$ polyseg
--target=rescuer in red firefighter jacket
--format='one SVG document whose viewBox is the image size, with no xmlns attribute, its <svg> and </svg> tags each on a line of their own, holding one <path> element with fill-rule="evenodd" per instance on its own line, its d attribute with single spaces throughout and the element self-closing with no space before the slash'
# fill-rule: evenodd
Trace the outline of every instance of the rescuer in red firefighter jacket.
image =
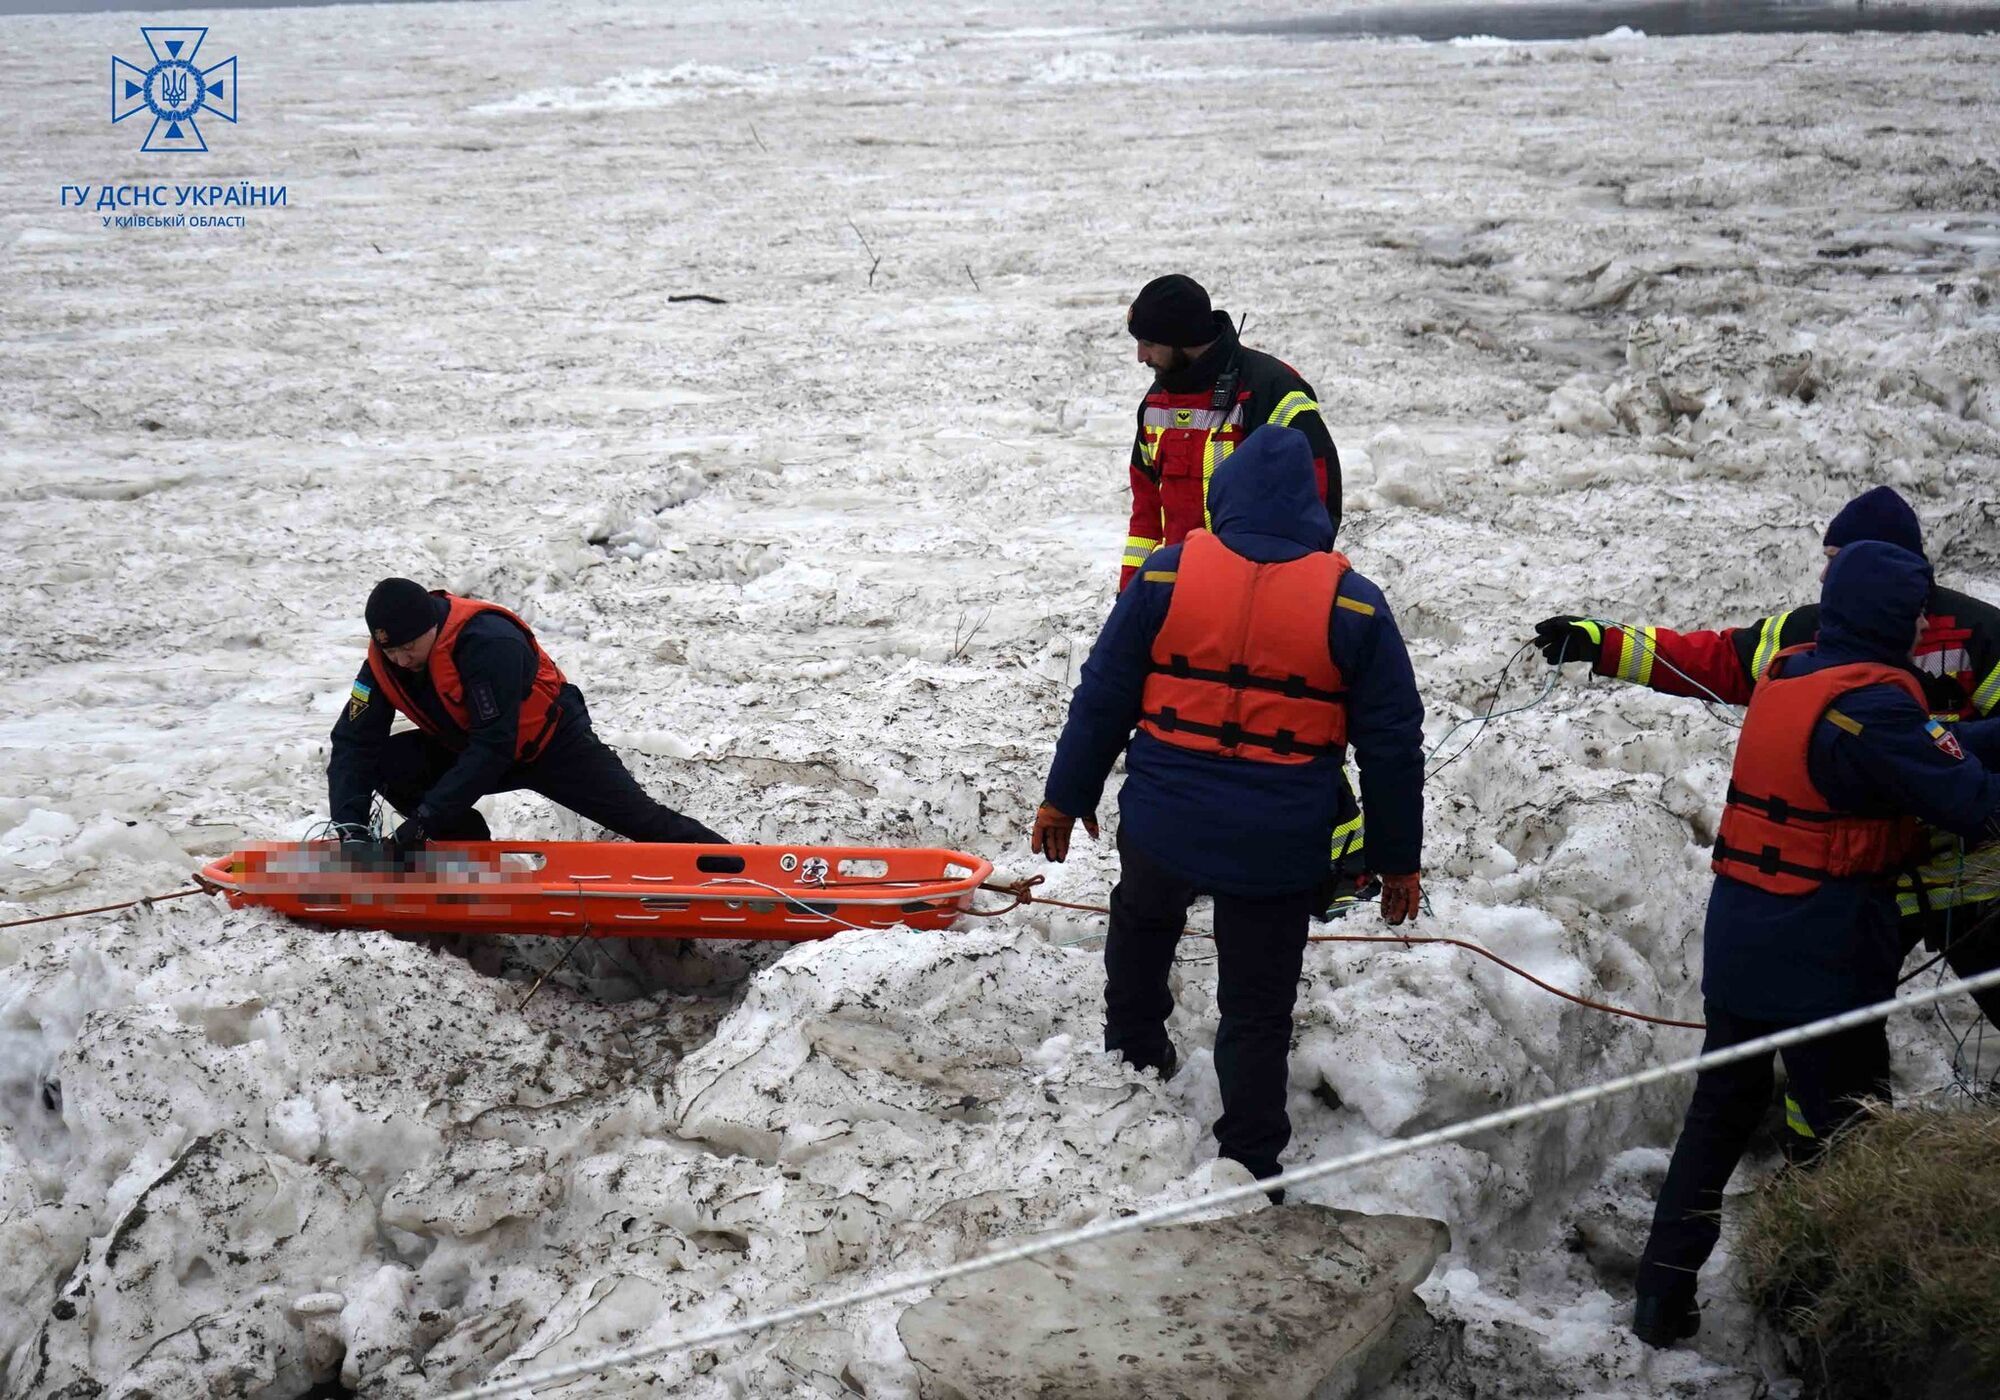
<svg viewBox="0 0 2000 1400">
<path fill-rule="evenodd" d="M 1918 819 L 1974 842 L 2000 835 L 2000 778 L 1973 755 L 1993 752 L 1995 720 L 1964 725 L 1956 735 L 1930 717 L 1910 656 L 1933 585 L 1926 561 L 1898 546 L 1868 540 L 1843 547 L 1825 574 L 1816 644 L 1780 653 L 1750 697 L 1714 854 L 1714 881 L 1704 929 L 1705 1050 L 1712 1051 L 1892 997 L 1903 953 L 1891 877 L 1919 851 Z M 1634 1331 L 1650 1345 L 1663 1346 L 1698 1329 L 1695 1278 L 1718 1238 L 1721 1194 L 1773 1092 L 1769 1055 L 1700 1073 L 1664 1185 L 1638 1275 Z M 1890 1092 L 1885 1028 L 1878 1022 L 1786 1049 L 1793 1131 L 1812 1148 L 1851 1115 L 1858 1099 Z"/>
<path fill-rule="evenodd" d="M 1146 284 L 1128 310 L 1127 327 L 1137 342 L 1137 360 L 1155 370 L 1154 386 L 1141 403 L 1130 463 L 1132 506 L 1119 587 L 1126 587 L 1151 550 L 1179 542 L 1188 531 L 1209 525 L 1208 498 L 1213 472 L 1250 432 L 1267 423 L 1303 431 L 1310 446 L 1317 489 L 1335 535 L 1341 519 L 1341 482 L 1338 455 L 1309 384 L 1288 365 L 1269 354 L 1243 346 L 1227 313 L 1211 309 L 1208 293 L 1190 278 L 1174 273 Z"/>
<path fill-rule="evenodd" d="M 1820 608 L 1810 605 L 1788 610 L 1746 627 L 1684 633 L 1655 627 L 1628 628 L 1565 614 L 1537 624 L 1537 639 L 1550 662 L 1589 662 L 1596 673 L 1642 684 L 1663 694 L 1708 695 L 1730 703 L 1747 703 L 1756 678 L 1781 649 L 1811 641 L 1820 628 Z M 1968 594 L 1940 587 L 1933 590 L 1923 630 L 1911 657 L 1934 718 L 1949 722 L 1994 714 L 2000 705 L 2000 609 Z M 1979 928 L 1981 916 L 1995 907 L 1993 890 L 1964 881 L 1956 839 L 1936 833 L 1925 861 L 1898 880 L 1897 901 L 1906 952 L 1921 942 L 1942 951 L 1955 973 L 1966 978 L 2000 965 L 2000 927 Z M 1848 502 L 1831 521 L 1822 540 L 1826 555 L 1835 558 L 1844 547 L 1866 539 L 1890 543 L 1922 556 L 1925 551 L 1921 526 L 1912 508 L 1891 487 L 1877 486 Z M 1989 989 L 1975 995 L 1987 1018 L 2000 1027 L 2000 991 Z"/>
<path fill-rule="evenodd" d="M 1086 663 L 1059 742 L 1030 844 L 1052 860 L 1064 860 L 1077 817 L 1092 831 L 1104 784 L 1121 750 L 1126 753 L 1126 779 L 1120 795 L 1120 880 L 1113 893 L 1106 951 L 1106 1047 L 1137 1067 L 1172 1073 L 1178 1058 L 1165 1027 L 1173 1006 L 1167 980 L 1189 905 L 1199 892 L 1214 895 L 1220 1019 L 1214 1052 L 1225 1112 L 1215 1128 L 1220 1151 L 1261 1178 L 1273 1175 L 1291 1134 L 1285 1099 L 1291 1020 L 1310 917 L 1322 907 L 1331 831 L 1348 795 L 1341 766 L 1348 743 L 1355 748 L 1369 823 L 1368 865 L 1383 878 L 1382 917 L 1392 925 L 1414 917 L 1419 900 L 1423 715 L 1405 645 L 1380 591 L 1330 551 L 1333 532 L 1316 490 L 1310 442 L 1294 428 L 1259 428 L 1215 474 L 1210 492 L 1216 532 L 1198 531 L 1147 558 L 1136 582 L 1120 596 Z"/>
<path fill-rule="evenodd" d="M 328 775 L 331 819 L 350 836 L 366 829 L 372 797 L 378 791 L 405 819 L 391 839 L 398 854 L 420 849 L 427 840 L 485 840 L 491 833 L 473 802 L 491 793 L 530 789 L 633 841 L 716 844 L 724 839 L 707 827 L 656 802 L 642 790 L 616 755 L 594 735 L 583 697 L 542 649 L 524 620 L 496 604 L 429 591 L 409 579 L 384 579 L 371 593 L 365 610 L 372 643 L 334 729 Z M 417 728 L 392 736 L 390 727 L 399 712 Z"/>
</svg>

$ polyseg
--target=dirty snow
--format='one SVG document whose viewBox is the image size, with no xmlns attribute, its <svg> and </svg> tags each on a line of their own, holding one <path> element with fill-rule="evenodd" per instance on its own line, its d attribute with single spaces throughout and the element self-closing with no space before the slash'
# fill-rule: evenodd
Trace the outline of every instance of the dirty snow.
<svg viewBox="0 0 2000 1400">
<path fill-rule="evenodd" d="M 1446 46 L 1156 34 L 1150 7 L 1055 5 L 1027 29 L 995 10 L 644 6 L 527 4 L 232 13 L 215 29 L 256 87 L 200 172 L 288 185 L 290 204 L 230 233 L 117 232 L 56 201 L 59 184 L 164 178 L 81 78 L 132 36 L 133 15 L 0 19 L 0 94 L 15 141 L 0 183 L 0 917 L 160 892 L 243 838 L 304 833 L 322 812 L 325 737 L 357 661 L 365 589 L 391 572 L 493 597 L 528 615 L 653 790 L 736 838 L 948 843 L 1033 874 L 1022 838 L 1080 658 L 1111 599 L 1137 370 L 1120 312 L 1147 276 L 1185 268 L 1316 384 L 1348 469 L 1347 550 L 1387 591 L 1412 642 L 1434 737 L 1473 711 L 1535 619 L 1562 610 L 1679 626 L 1746 620 L 1812 595 L 1819 526 L 1847 495 L 1886 480 L 1914 498 L 1948 579 L 1999 600 L 2000 189 L 1991 42 L 1954 37 L 1749 38 Z M 196 901 L 0 934 L 0 1346 L 8 1394 L 49 1395 L 84 1379 L 171 1395 L 292 1395 L 335 1374 L 367 1396 L 412 1395 L 646 1340 L 1228 1180 L 1211 1162 L 1213 969 L 1193 943 L 1180 972 L 1182 1073 L 1163 1087 L 1095 1051 L 1101 978 L 1090 916 L 1035 910 L 944 936 L 848 935 L 812 947 L 606 949 L 519 1006 L 544 947 L 468 962 L 374 935 L 323 935 Z M 1481 941 L 1558 985 L 1682 1017 L 1698 1014 L 1699 915 L 1732 734 L 1725 715 L 1574 675 L 1440 773 L 1429 793 L 1432 930 Z M 1307 1200 L 1445 1220 L 1454 1246 L 1421 1292 L 1447 1330 L 1401 1384 L 1409 1393 L 1749 1397 L 1776 1371 L 1719 1269 L 1697 1346 L 1648 1356 L 1621 1329 L 1630 1268 L 1682 1097 L 1667 1089 L 1311 1187 Z M 1363 1145 L 1687 1052 L 1694 1037 L 1584 1013 L 1459 952 L 1316 946 L 1300 1003 L 1292 1162 Z M 569 1393 L 916 1395 L 894 1303 L 647 1368 Z M 1906 1093 L 1946 1082 L 1949 1043 L 1934 1017 L 1894 1033 Z M 498 829 L 545 838 L 596 834 L 532 798 L 485 803 Z M 1114 875 L 1109 846 L 1084 843 L 1049 892 L 1096 900 Z M 1532 656 L 1507 674 L 1503 704 L 1538 693 Z"/>
</svg>

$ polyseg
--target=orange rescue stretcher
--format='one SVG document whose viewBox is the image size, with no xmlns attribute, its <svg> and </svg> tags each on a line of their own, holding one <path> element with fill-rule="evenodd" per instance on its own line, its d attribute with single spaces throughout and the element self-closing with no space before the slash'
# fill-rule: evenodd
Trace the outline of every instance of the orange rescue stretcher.
<svg viewBox="0 0 2000 1400">
<path fill-rule="evenodd" d="M 990 862 L 970 854 L 935 848 L 912 848 L 493 841 L 431 844 L 405 866 L 388 868 L 345 860 L 335 841 L 254 844 L 206 865 L 196 880 L 237 907 L 267 908 L 311 924 L 433 935 L 475 933 L 810 941 L 851 929 L 944 929 L 952 926 L 993 871 Z"/>
</svg>

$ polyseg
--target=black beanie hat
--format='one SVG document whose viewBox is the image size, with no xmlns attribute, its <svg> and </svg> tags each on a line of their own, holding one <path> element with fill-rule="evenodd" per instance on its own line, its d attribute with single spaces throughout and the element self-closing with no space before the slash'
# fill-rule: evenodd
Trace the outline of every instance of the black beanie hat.
<svg viewBox="0 0 2000 1400">
<path fill-rule="evenodd" d="M 1920 522 L 1907 501 L 1891 487 L 1882 484 L 1848 502 L 1830 523 L 1823 538 L 1824 545 L 1839 548 L 1860 541 L 1879 541 L 1895 545 L 1920 557 L 1926 557 Z"/>
<path fill-rule="evenodd" d="M 1218 335 L 1208 294 L 1202 286 L 1186 275 L 1172 274 L 1157 278 L 1147 284 L 1133 301 L 1128 313 L 1128 329 L 1135 338 L 1167 346 L 1186 347 L 1205 345 L 1216 339 Z"/>
<path fill-rule="evenodd" d="M 365 615 L 370 634 L 377 646 L 396 647 L 408 644 L 438 622 L 436 599 L 419 584 L 408 579 L 391 577 L 380 581 L 372 590 L 367 601 Z"/>
</svg>

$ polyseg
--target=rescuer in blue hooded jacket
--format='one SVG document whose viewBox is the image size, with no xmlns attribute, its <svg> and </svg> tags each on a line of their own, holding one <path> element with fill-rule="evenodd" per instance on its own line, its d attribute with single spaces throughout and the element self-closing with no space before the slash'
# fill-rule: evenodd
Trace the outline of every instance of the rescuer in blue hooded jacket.
<svg viewBox="0 0 2000 1400">
<path fill-rule="evenodd" d="M 1392 924 L 1414 917 L 1420 898 L 1423 713 L 1403 640 L 1380 590 L 1331 552 L 1333 530 L 1319 496 L 1310 444 L 1296 429 L 1264 425 L 1216 470 L 1208 491 L 1213 530 L 1152 553 L 1114 607 L 1085 665 L 1054 759 L 1032 839 L 1034 850 L 1062 861 L 1077 818 L 1092 833 L 1105 782 L 1121 752 L 1127 755 L 1118 840 L 1121 863 L 1106 949 L 1106 1047 L 1136 1066 L 1171 1075 L 1178 1059 L 1165 1027 L 1173 1006 L 1167 980 L 1189 905 L 1198 894 L 1214 895 L 1220 1014 L 1215 1053 L 1225 1112 L 1215 1128 L 1221 1155 L 1241 1162 L 1260 1178 L 1274 1175 L 1291 1130 L 1284 1103 L 1291 1020 L 1310 916 L 1324 908 L 1332 831 L 1353 800 L 1342 769 L 1347 745 L 1355 750 L 1368 825 L 1367 868 L 1383 879 L 1382 914 Z M 1210 702 L 1218 715 L 1255 715 L 1255 705 L 1279 706 L 1288 728 L 1259 740 L 1241 725 L 1200 722 Z M 1242 619 L 1187 631 L 1187 618 L 1203 601 L 1190 591 L 1174 623 L 1177 590 L 1208 590 L 1226 604 L 1200 617 Z M 1277 678 L 1248 679 L 1274 632 L 1286 637 Z M 1155 656 L 1168 634 L 1212 659 Z M 1308 685 L 1300 669 L 1314 669 L 1339 689 Z"/>
<path fill-rule="evenodd" d="M 1892 883 L 1899 868 L 1920 853 L 1912 817 L 1976 843 L 2000 835 L 2000 777 L 1978 758 L 1993 751 L 1995 720 L 1947 727 L 1928 715 L 1910 658 L 1933 585 L 1924 559 L 1892 544 L 1866 540 L 1843 547 L 1825 572 L 1816 644 L 1781 654 L 1751 696 L 1716 851 L 1716 874 L 1704 929 L 1705 1050 L 1716 1050 L 1892 997 L 1904 948 Z M 1770 1055 L 1700 1073 L 1640 1263 L 1634 1331 L 1650 1345 L 1665 1345 L 1697 1330 L 1696 1276 L 1718 1238 L 1721 1194 L 1773 1092 Z M 1889 1096 L 1889 1063 L 1885 1027 L 1879 1022 L 1786 1049 L 1788 1123 L 1809 1154 L 1869 1096 Z M 1782 804 L 1770 800 L 1790 772 L 1793 792 Z M 1812 697 L 1804 706 L 1776 698 L 1785 689 Z M 1836 822 L 1845 835 L 1835 844 L 1818 836 Z M 1883 852 L 1873 872 L 1863 856 L 1872 846 Z M 1804 791 L 1796 772 L 1802 740 Z"/>
</svg>

